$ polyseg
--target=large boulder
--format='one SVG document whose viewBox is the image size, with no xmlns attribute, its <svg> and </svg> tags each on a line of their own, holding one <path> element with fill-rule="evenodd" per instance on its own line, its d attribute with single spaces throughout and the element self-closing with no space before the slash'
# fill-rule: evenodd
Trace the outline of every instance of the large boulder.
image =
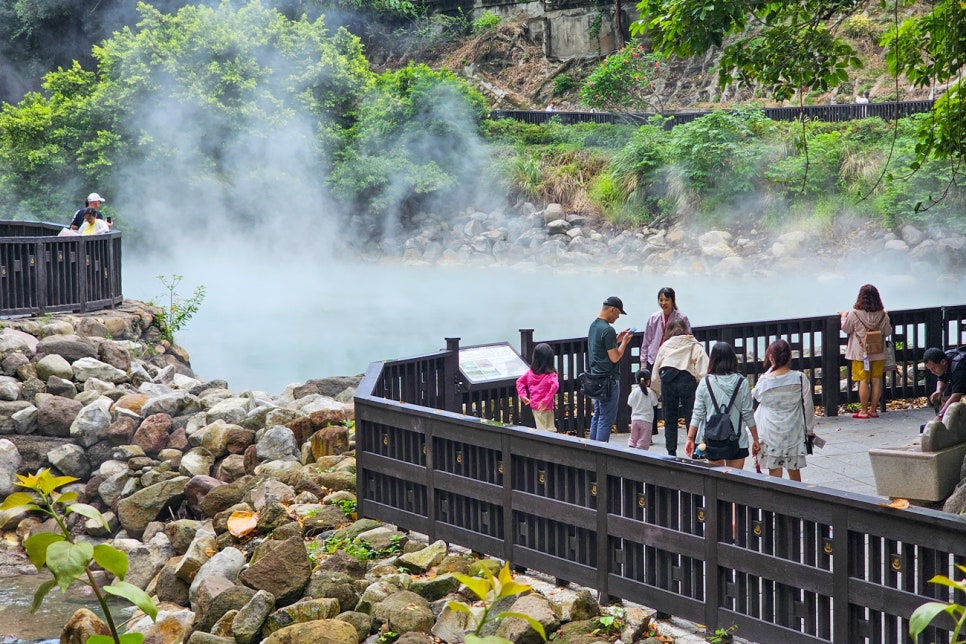
<svg viewBox="0 0 966 644">
<path fill-rule="evenodd" d="M 184 487 L 190 479 L 184 476 L 179 476 L 150 486 L 140 490 L 118 502 L 117 508 L 118 518 L 122 526 L 133 536 L 140 537 L 148 523 L 157 519 L 165 509 L 176 509 L 180 506 L 184 498 Z"/>
<path fill-rule="evenodd" d="M 276 631 L 263 640 L 263 644 L 302 644 L 309 642 L 316 644 L 358 644 L 359 640 L 355 628 L 347 622 L 333 619 L 321 619 L 298 624 L 294 624 Z"/>
<path fill-rule="evenodd" d="M 70 436 L 70 428 L 83 406 L 79 401 L 58 396 L 51 395 L 37 396 L 38 415 L 37 413 L 38 433 L 42 435 L 66 438 Z"/>
<path fill-rule="evenodd" d="M 73 379 L 73 371 L 70 363 L 62 356 L 55 354 L 51 354 L 44 357 L 35 364 L 37 372 L 37 377 L 41 380 L 46 381 L 52 376 L 68 380 Z"/>
<path fill-rule="evenodd" d="M 70 437 L 81 446 L 87 448 L 98 442 L 108 438 L 108 429 L 111 424 L 111 415 L 110 408 L 113 403 L 109 398 L 100 397 L 82 408 L 70 426 Z"/>
<path fill-rule="evenodd" d="M 17 480 L 16 475 L 22 463 L 22 458 L 15 444 L 7 439 L 0 439 L 0 497 L 5 497 L 10 494 L 16 489 Z"/>
<path fill-rule="evenodd" d="M 256 590 L 264 590 L 273 594 L 278 605 L 285 606 L 299 599 L 311 576 L 312 568 L 302 536 L 294 536 L 280 543 L 250 566 L 239 575 L 240 582 Z"/>
<path fill-rule="evenodd" d="M 36 353 L 46 355 L 55 354 L 61 356 L 72 364 L 76 361 L 83 358 L 95 358 L 97 354 L 95 347 L 90 341 L 77 335 L 51 335 L 40 340 L 37 346 Z"/>
<path fill-rule="evenodd" d="M 115 383 L 125 380 L 127 376 L 126 372 L 116 368 L 93 357 L 85 357 L 74 361 L 71 366 L 73 371 L 74 379 L 80 382 L 85 382 L 91 379 L 96 379 L 108 382 Z"/>
</svg>

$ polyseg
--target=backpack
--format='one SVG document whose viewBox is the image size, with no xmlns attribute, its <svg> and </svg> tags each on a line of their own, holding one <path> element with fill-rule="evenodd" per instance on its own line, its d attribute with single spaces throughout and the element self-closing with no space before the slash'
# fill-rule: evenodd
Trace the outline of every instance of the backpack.
<svg viewBox="0 0 966 644">
<path fill-rule="evenodd" d="M 716 400 L 708 378 L 706 377 L 705 382 L 709 392 L 714 411 L 707 419 L 704 432 L 705 443 L 710 447 L 724 447 L 731 441 L 738 441 L 738 436 L 730 417 L 730 412 L 741 386 L 740 380 L 737 384 L 726 407 L 720 408 Z"/>
<path fill-rule="evenodd" d="M 957 348 L 944 351 L 944 353 L 949 364 L 949 374 L 952 374 L 956 370 L 963 359 L 966 355 L 966 346 L 962 346 Z"/>
<path fill-rule="evenodd" d="M 860 323 L 866 328 L 866 333 L 863 348 L 867 356 L 883 354 L 885 351 L 884 337 L 880 329 L 872 329 L 859 319 Z"/>
</svg>

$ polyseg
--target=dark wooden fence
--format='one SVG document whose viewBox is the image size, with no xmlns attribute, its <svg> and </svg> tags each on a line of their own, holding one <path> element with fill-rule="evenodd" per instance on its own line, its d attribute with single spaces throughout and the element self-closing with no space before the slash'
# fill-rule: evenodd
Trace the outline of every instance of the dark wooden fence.
<svg viewBox="0 0 966 644">
<path fill-rule="evenodd" d="M 0 221 L 0 316 L 35 315 L 57 312 L 85 312 L 107 308 L 120 304 L 123 298 L 121 287 L 121 232 L 114 232 L 100 235 L 57 237 L 63 226 L 54 224 L 18 221 Z"/>
<path fill-rule="evenodd" d="M 801 118 L 831 122 L 847 121 L 878 116 L 887 121 L 933 110 L 934 101 L 930 100 L 889 102 L 878 103 L 822 105 L 763 108 L 767 117 L 774 120 L 793 121 Z M 510 118 L 532 124 L 543 124 L 553 119 L 563 124 L 592 123 L 627 124 L 645 124 L 655 115 L 670 119 L 664 124 L 667 129 L 690 122 L 712 112 L 708 110 L 669 112 L 661 114 L 627 112 L 621 113 L 567 111 L 491 110 L 490 119 Z"/>
<path fill-rule="evenodd" d="M 607 444 L 491 422 L 462 413 L 463 409 L 511 414 L 516 402 L 498 401 L 497 397 L 516 398 L 505 382 L 494 386 L 490 399 L 478 388 L 470 398 L 461 390 L 456 339 L 449 339 L 446 349 L 432 355 L 371 365 L 355 396 L 359 513 L 599 590 L 601 602 L 620 597 L 714 627 L 737 624 L 740 636 L 759 642 L 907 643 L 908 618 L 918 605 L 930 599 L 966 603 L 966 597 L 927 581 L 935 575 L 961 576 L 955 565 L 966 565 L 966 518 L 915 508 L 899 511 L 882 506 L 879 499 L 738 471 L 710 468 L 685 460 L 627 451 Z M 799 364 L 822 382 L 822 372 L 839 374 L 841 341 L 837 316 L 696 328 L 703 342 L 727 338 L 740 346 L 746 374 L 756 375 L 756 358 L 772 336 L 786 337 L 797 346 Z M 924 395 L 929 385 L 919 381 L 918 361 L 925 346 L 963 343 L 965 306 L 891 312 L 902 347 L 897 353 L 910 377 L 886 389 L 891 394 Z M 564 382 L 582 367 L 586 341 L 579 338 L 553 342 Z M 949 642 L 951 621 L 927 629 L 920 642 Z M 568 423 L 584 416 L 578 401 Z M 533 343 L 532 331 L 522 331 L 523 344 Z M 831 353 L 837 357 L 827 367 L 821 359 Z M 830 399 L 823 390 L 814 392 L 818 400 Z M 574 398 L 572 386 L 563 399 Z"/>
</svg>

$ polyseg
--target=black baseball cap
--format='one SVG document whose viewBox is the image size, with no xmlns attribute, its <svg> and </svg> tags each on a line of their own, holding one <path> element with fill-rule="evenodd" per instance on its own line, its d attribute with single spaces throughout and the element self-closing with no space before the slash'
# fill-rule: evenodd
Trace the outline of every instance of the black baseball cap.
<svg viewBox="0 0 966 644">
<path fill-rule="evenodd" d="M 622 315 L 627 315 L 626 311 L 623 308 L 623 304 L 621 299 L 615 296 L 609 296 L 603 303 L 604 306 L 610 306 L 618 309 Z"/>
</svg>

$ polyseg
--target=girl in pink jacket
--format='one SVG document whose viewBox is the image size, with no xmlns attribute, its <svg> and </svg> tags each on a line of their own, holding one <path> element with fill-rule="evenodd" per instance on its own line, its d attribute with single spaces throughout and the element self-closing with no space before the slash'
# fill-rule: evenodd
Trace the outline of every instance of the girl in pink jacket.
<svg viewBox="0 0 966 644">
<path fill-rule="evenodd" d="M 559 386 L 559 381 L 554 365 L 554 353 L 549 344 L 541 343 L 534 348 L 529 370 L 516 381 L 517 392 L 522 403 L 531 406 L 537 429 L 555 431 L 554 414 L 554 398 Z"/>
</svg>

